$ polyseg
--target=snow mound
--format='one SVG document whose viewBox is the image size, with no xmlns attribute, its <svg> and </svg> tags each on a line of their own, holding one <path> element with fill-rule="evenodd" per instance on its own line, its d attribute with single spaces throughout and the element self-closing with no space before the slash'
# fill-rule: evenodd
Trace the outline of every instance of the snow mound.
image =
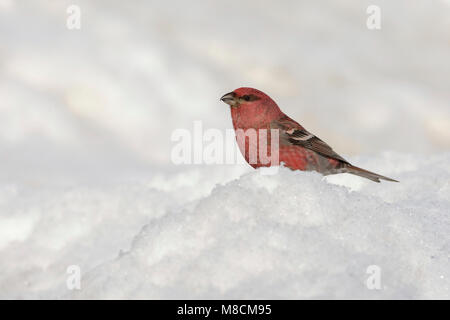
<svg viewBox="0 0 450 320">
<path fill-rule="evenodd" d="M 295 172 L 282 168 L 276 176 L 261 175 L 257 170 L 225 184 L 214 187 L 208 196 L 202 197 L 187 207 L 168 211 L 151 220 L 136 234 L 129 250 L 120 253 L 116 258 L 102 264 L 84 276 L 82 290 L 65 296 L 71 298 L 304 298 L 449 298 L 450 206 L 450 154 L 424 159 L 401 155 L 386 154 L 384 158 L 359 160 L 359 164 L 366 164 L 371 170 L 377 163 L 384 173 L 400 179 L 402 183 L 388 183 L 376 184 L 353 176 L 342 175 L 325 178 L 315 173 Z M 368 289 L 366 282 L 369 277 L 368 267 L 379 266 L 381 287 L 373 290 Z M 410 169 L 387 170 L 400 161 L 412 164 Z"/>
</svg>

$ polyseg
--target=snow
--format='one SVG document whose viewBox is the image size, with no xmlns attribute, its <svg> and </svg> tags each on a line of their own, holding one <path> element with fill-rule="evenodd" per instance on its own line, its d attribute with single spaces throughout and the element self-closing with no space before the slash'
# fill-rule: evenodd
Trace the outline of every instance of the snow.
<svg viewBox="0 0 450 320">
<path fill-rule="evenodd" d="M 429 157 L 387 153 L 379 157 L 354 159 L 359 164 L 397 178 L 402 182 L 376 184 L 348 174 L 323 178 L 317 173 L 294 172 L 282 167 L 277 175 L 267 175 L 238 166 L 210 166 L 184 169 L 159 174 L 129 173 L 126 178 L 105 178 L 99 182 L 49 182 L 46 176 L 6 183 L 1 185 L 0 280 L 2 298 L 284 298 L 449 298 L 450 208 L 450 153 Z M 79 265 L 83 273 L 81 291 L 67 291 L 65 269 L 71 265 Z M 365 272 L 371 264 L 381 267 L 381 290 L 368 290 L 365 283 L 369 275 Z M 403 162 L 409 166 L 397 166 Z"/>
<path fill-rule="evenodd" d="M 66 9 L 73 1 L 23 3 L 3 0 L 0 4 L 0 188 L 0 298 L 58 298 L 62 299 L 97 298 L 363 298 L 450 299 L 450 62 L 449 1 L 421 2 L 411 6 L 408 1 L 377 1 L 382 10 L 382 30 L 366 30 L 366 9 L 372 2 L 336 1 L 321 2 L 287 1 L 282 5 L 253 1 L 228 1 L 222 4 L 209 1 L 182 1 L 169 5 L 158 1 L 129 5 L 122 1 L 78 1 L 82 14 L 82 30 L 70 31 L 65 28 Z M 218 100 L 221 95 L 241 85 L 251 85 L 269 93 L 288 114 L 329 143 L 353 164 L 396 179 L 401 183 L 375 183 L 350 175 L 322 176 L 312 172 L 293 172 L 282 167 L 276 175 L 266 175 L 241 163 L 230 165 L 172 165 L 170 135 L 177 129 L 192 130 L 195 121 L 201 120 L 204 128 L 230 129 L 230 111 Z M 82 269 L 81 290 L 67 289 L 68 267 L 75 265 Z M 373 266 L 379 267 L 381 288 L 370 290 L 366 284 Z"/>
</svg>

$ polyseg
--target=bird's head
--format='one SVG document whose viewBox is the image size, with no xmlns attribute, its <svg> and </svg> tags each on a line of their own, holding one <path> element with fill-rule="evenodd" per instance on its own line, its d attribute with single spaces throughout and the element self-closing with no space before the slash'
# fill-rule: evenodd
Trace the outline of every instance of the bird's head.
<svg viewBox="0 0 450 320">
<path fill-rule="evenodd" d="M 243 87 L 235 90 L 222 96 L 220 99 L 231 107 L 231 114 L 235 128 L 256 128 L 265 127 L 275 119 L 279 118 L 283 114 L 276 103 L 267 95 L 261 91 L 251 88 Z"/>
<path fill-rule="evenodd" d="M 220 100 L 229 105 L 233 108 L 244 107 L 248 107 L 257 105 L 268 104 L 275 104 L 271 98 L 263 92 L 256 89 L 246 87 L 242 87 L 237 89 L 222 96 Z"/>
</svg>

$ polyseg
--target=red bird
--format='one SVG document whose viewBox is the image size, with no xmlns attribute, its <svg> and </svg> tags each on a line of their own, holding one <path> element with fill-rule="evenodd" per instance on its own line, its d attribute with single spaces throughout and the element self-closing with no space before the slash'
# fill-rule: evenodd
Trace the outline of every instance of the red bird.
<svg viewBox="0 0 450 320">
<path fill-rule="evenodd" d="M 251 148 L 258 149 L 258 143 L 252 140 L 247 135 L 243 140 L 238 138 L 238 129 L 247 132 L 250 128 L 256 133 L 258 142 L 261 129 L 266 129 L 268 141 L 264 147 L 269 158 L 271 152 L 270 133 L 271 129 L 278 129 L 279 136 L 278 151 L 279 162 L 283 162 L 289 169 L 307 171 L 314 170 L 325 175 L 341 173 L 349 173 L 369 179 L 375 182 L 380 182 L 380 179 L 397 182 L 396 180 L 362 169 L 352 165 L 338 154 L 326 143 L 308 131 L 298 123 L 283 113 L 275 102 L 266 94 L 256 89 L 243 87 L 221 96 L 221 100 L 230 106 L 233 125 L 241 152 L 248 163 L 255 168 L 272 165 L 273 163 L 261 160 L 259 150 L 255 152 L 256 156 L 252 158 Z"/>
</svg>

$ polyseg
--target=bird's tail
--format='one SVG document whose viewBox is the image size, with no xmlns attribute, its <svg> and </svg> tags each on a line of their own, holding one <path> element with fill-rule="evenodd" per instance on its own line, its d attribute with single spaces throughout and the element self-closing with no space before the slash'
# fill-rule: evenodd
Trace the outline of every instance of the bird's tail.
<svg viewBox="0 0 450 320">
<path fill-rule="evenodd" d="M 378 183 L 380 182 L 380 179 L 393 182 L 399 182 L 399 181 L 380 175 L 366 170 L 349 164 L 346 167 L 346 168 L 345 172 L 366 178 Z"/>
</svg>

